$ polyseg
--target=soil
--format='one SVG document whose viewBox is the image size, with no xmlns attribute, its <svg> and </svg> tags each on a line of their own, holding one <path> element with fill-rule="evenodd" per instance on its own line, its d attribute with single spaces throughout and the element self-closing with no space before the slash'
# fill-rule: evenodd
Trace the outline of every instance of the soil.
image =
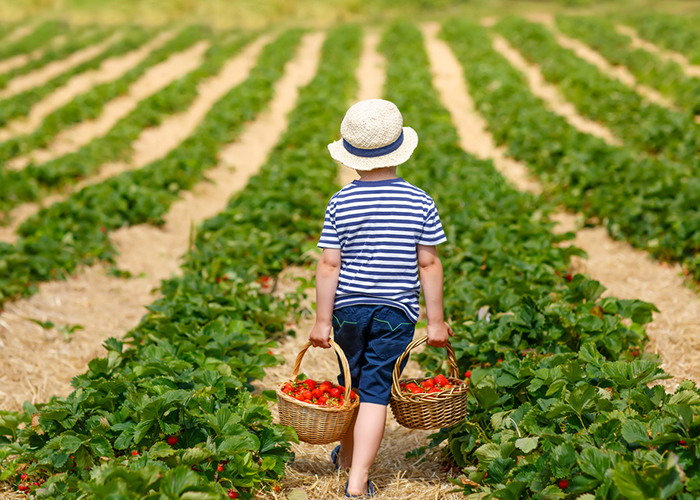
<svg viewBox="0 0 700 500">
<path fill-rule="evenodd" d="M 532 20 L 537 20 L 552 30 L 558 43 L 563 47 L 571 50 L 580 58 L 597 67 L 599 71 L 611 78 L 616 79 L 635 90 L 643 97 L 653 103 L 670 109 L 677 110 L 673 102 L 654 89 L 645 85 L 638 83 L 636 79 L 626 67 L 612 65 L 598 52 L 579 40 L 569 37 L 558 31 L 553 16 L 544 15 Z"/>
<path fill-rule="evenodd" d="M 548 83 L 537 65 L 529 62 L 522 56 L 518 50 L 511 46 L 506 39 L 498 35 L 494 35 L 493 48 L 506 58 L 514 67 L 522 72 L 527 79 L 531 90 L 533 94 L 544 101 L 550 110 L 565 118 L 569 124 L 581 131 L 601 138 L 610 144 L 621 145 L 622 141 L 616 137 L 608 128 L 597 122 L 588 119 L 580 115 L 573 104 L 567 101 L 556 86 Z"/>
<path fill-rule="evenodd" d="M 319 33 L 305 35 L 299 54 L 287 66 L 268 110 L 250 124 L 237 142 L 241 143 L 238 155 L 233 155 L 233 147 L 227 150 L 227 159 L 208 175 L 216 184 L 204 182 L 191 194 L 186 194 L 182 201 L 174 204 L 163 228 L 139 226 L 117 231 L 113 237 L 116 245 L 123 251 L 118 263 L 125 269 L 147 273 L 142 278 L 120 279 L 108 275 L 102 265 L 84 269 L 65 280 L 41 284 L 39 293 L 29 299 L 10 303 L 0 317 L 0 347 L 3 353 L 0 364 L 0 409 L 17 410 L 25 399 L 35 402 L 46 401 L 53 395 L 64 396 L 71 392 L 70 381 L 73 376 L 83 372 L 89 360 L 104 354 L 101 343 L 110 336 L 120 337 L 137 323 L 146 311 L 145 307 L 158 297 L 151 291 L 178 269 L 179 258 L 186 249 L 191 226 L 224 209 L 228 198 L 246 184 L 248 178 L 257 171 L 286 127 L 286 113 L 294 107 L 298 87 L 309 81 L 315 72 L 324 35 Z M 74 332 L 69 343 L 57 329 L 45 330 L 31 321 L 32 318 L 61 325 L 81 325 L 85 328 Z M 262 131 L 258 121 L 270 125 Z M 254 62 L 255 54 L 248 50 L 247 55 Z M 266 137 L 264 146 L 259 143 L 260 137 Z M 231 172 L 231 162 L 235 164 L 236 172 Z"/>
<path fill-rule="evenodd" d="M 690 77 L 700 78 L 700 66 L 691 64 L 684 55 L 677 52 L 659 48 L 656 44 L 640 38 L 636 30 L 632 27 L 621 25 L 617 25 L 615 30 L 619 33 L 630 37 L 632 48 L 639 48 L 658 55 L 661 59 L 673 61 L 680 65 L 686 75 Z"/>
<path fill-rule="evenodd" d="M 599 281 L 609 290 L 605 293 L 621 298 L 639 299 L 651 302 L 657 305 L 661 312 L 655 313 L 653 322 L 647 327 L 651 341 L 647 350 L 659 354 L 664 368 L 676 378 L 665 383 L 667 389 L 673 389 L 682 378 L 690 378 L 700 383 L 700 364 L 693 355 L 695 346 L 700 346 L 700 298 L 684 285 L 681 270 L 650 259 L 647 253 L 635 249 L 623 242 L 612 240 L 604 228 L 579 230 L 572 243 L 588 252 L 588 260 L 576 259 L 572 262 L 573 270 L 585 273 Z M 478 142 L 493 142 L 482 118 L 473 116 L 476 112 L 468 95 L 459 95 L 467 92 L 466 82 L 455 83 L 455 79 L 463 79 L 461 68 L 453 54 L 446 55 L 450 48 L 434 36 L 435 26 L 425 24 L 426 44 L 434 77 L 434 83 L 457 128 L 464 148 L 476 156 L 482 155 L 490 148 Z M 562 211 L 557 217 L 562 232 L 577 230 L 582 217 Z M 536 85 L 544 80 L 532 77 L 529 81 L 534 95 L 547 95 Z M 502 169 L 501 173 L 518 187 L 522 179 L 519 175 L 510 180 L 510 170 Z M 528 166 L 521 164 L 518 170 L 526 171 Z M 451 82 L 445 77 L 446 73 L 452 75 Z M 456 102 L 466 103 L 461 106 L 452 106 Z"/>
<path fill-rule="evenodd" d="M 0 91 L 0 99 L 5 99 L 30 89 L 44 84 L 63 73 L 97 56 L 104 51 L 116 40 L 116 35 L 102 42 L 85 48 L 75 52 L 66 58 L 61 60 L 52 62 L 43 67 L 24 75 L 20 75 L 9 82 L 6 88 Z"/>
<path fill-rule="evenodd" d="M 14 159 L 8 163 L 9 168 L 19 169 L 24 168 L 31 160 L 38 164 L 76 151 L 94 139 L 103 136 L 122 118 L 128 115 L 137 105 L 139 101 L 153 94 L 193 69 L 200 63 L 203 52 L 208 47 L 204 41 L 187 50 L 173 55 L 165 61 L 150 68 L 128 88 L 127 93 L 106 103 L 101 114 L 96 119 L 84 121 L 62 130 L 45 149 L 34 150 L 29 156 Z M 94 76 L 96 85 L 118 78 L 141 63 L 152 51 L 158 49 L 174 36 L 174 32 L 168 32 L 160 35 L 138 49 L 131 52 L 122 57 L 107 59 Z M 37 127 L 44 118 L 38 111 L 34 117 Z M 27 128 L 35 123 L 26 123 Z"/>
<path fill-rule="evenodd" d="M 16 135 L 30 133 L 38 127 L 44 118 L 71 101 L 77 96 L 87 92 L 95 86 L 115 80 L 134 67 L 146 57 L 150 51 L 163 44 L 172 33 L 158 37 L 147 43 L 145 48 L 141 47 L 124 55 L 107 59 L 97 69 L 86 71 L 74 76 L 62 86 L 33 106 L 28 116 L 24 119 L 16 120 L 0 131 L 0 140 L 6 140 Z M 20 167 L 26 164 L 26 161 L 18 160 L 15 165 Z M 112 42 L 108 41 L 100 44 L 104 49 Z M 66 67 L 64 71 L 70 69 Z"/>
<path fill-rule="evenodd" d="M 368 33 L 363 40 L 363 49 L 358 67 L 356 71 L 356 76 L 358 84 L 357 101 L 372 99 L 381 98 L 386 78 L 385 69 L 385 59 L 383 55 L 378 52 L 377 48 L 380 41 L 380 36 L 376 33 Z M 338 163 L 339 185 L 344 186 L 359 178 L 357 171 Z"/>
</svg>

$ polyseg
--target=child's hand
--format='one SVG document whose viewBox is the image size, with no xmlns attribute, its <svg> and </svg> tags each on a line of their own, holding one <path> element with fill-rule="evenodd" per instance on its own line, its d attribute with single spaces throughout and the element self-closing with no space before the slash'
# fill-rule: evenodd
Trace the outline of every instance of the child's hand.
<svg viewBox="0 0 700 500">
<path fill-rule="evenodd" d="M 449 338 L 454 335 L 451 327 L 445 322 L 441 322 L 439 323 L 428 323 L 427 327 L 428 333 L 428 338 L 427 345 L 434 347 L 444 347 L 447 345 Z"/>
<path fill-rule="evenodd" d="M 330 338 L 331 324 L 322 324 L 317 321 L 314 325 L 308 339 L 314 347 L 330 348 L 329 339 Z"/>
</svg>

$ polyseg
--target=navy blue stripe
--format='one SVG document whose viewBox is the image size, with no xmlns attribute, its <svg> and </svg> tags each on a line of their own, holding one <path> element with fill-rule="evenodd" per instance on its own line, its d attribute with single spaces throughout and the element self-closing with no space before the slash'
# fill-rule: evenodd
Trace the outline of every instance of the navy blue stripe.
<svg viewBox="0 0 700 500">
<path fill-rule="evenodd" d="M 390 144 L 376 148 L 368 149 L 358 148 L 352 145 L 343 138 L 342 141 L 344 148 L 350 153 L 356 156 L 365 157 L 377 157 L 386 155 L 397 150 L 402 145 L 404 138 L 403 128 L 398 138 Z"/>
</svg>

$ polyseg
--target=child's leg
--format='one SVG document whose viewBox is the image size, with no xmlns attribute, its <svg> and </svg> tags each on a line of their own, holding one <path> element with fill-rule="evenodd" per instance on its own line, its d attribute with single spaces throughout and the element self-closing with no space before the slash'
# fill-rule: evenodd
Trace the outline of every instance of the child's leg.
<svg viewBox="0 0 700 500">
<path fill-rule="evenodd" d="M 347 492 L 352 495 L 361 495 L 367 493 L 367 486 L 369 470 L 374 461 L 380 446 L 384 433 L 387 409 L 386 405 L 370 403 L 361 403 L 354 429 L 354 447 L 351 443 L 349 448 L 345 448 L 345 444 L 343 440 L 341 448 L 352 449 L 352 465 L 349 476 Z"/>
</svg>

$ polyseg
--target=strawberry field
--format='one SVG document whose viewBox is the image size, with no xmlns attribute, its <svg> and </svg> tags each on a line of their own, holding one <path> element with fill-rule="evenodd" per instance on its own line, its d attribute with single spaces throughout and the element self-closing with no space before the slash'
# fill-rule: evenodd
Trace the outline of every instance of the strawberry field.
<svg viewBox="0 0 700 500">
<path fill-rule="evenodd" d="M 331 160 L 325 145 L 337 139 L 344 111 L 356 100 L 380 96 L 394 102 L 421 140 L 414 156 L 398 173 L 434 197 L 449 241 L 439 247 L 445 275 L 445 315 L 455 332 L 452 344 L 468 395 L 466 419 L 451 428 L 416 435 L 417 444 L 392 445 L 409 436 L 390 423 L 376 481 L 380 497 L 500 499 L 695 499 L 700 493 L 700 367 L 693 361 L 700 346 L 700 100 L 700 34 L 698 18 L 657 13 L 631 16 L 519 16 L 482 19 L 454 16 L 439 23 L 336 23 L 329 28 L 222 29 L 203 24 L 111 25 L 46 21 L 0 22 L 0 419 L 0 498 L 103 499 L 342 498 L 345 478 L 277 421 L 274 386 L 285 380 L 313 321 L 313 273 L 326 202 L 351 176 Z M 290 396 L 317 404 L 343 404 L 334 361 L 311 363 L 311 372 L 283 389 Z M 410 368 L 425 384 L 401 384 L 407 394 L 450 390 L 445 350 L 427 348 L 413 354 Z M 589 258 L 621 262 L 614 274 L 584 266 Z M 631 286 L 659 273 L 669 278 L 638 293 Z M 513 168 L 526 172 L 536 189 L 520 190 Z M 595 230 L 603 231 L 606 245 L 586 244 Z M 437 46 L 453 56 L 437 62 L 430 55 Z M 608 138 L 590 133 L 581 123 L 594 123 Z M 640 266 L 623 256 L 643 254 Z M 578 222 L 559 225 L 562 215 Z"/>
</svg>

